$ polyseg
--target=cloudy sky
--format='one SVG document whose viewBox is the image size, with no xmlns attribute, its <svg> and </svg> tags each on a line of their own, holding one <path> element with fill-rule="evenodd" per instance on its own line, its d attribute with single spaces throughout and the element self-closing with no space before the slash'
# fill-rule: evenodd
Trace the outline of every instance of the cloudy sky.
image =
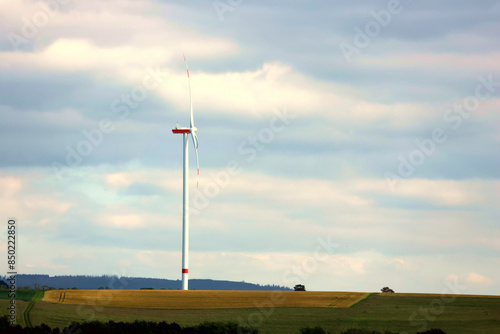
<svg viewBox="0 0 500 334">
<path fill-rule="evenodd" d="M 402 292 L 440 292 L 454 285 L 456 293 L 500 294 L 500 157 L 498 150 L 500 143 L 500 3 L 483 0 L 480 5 L 470 1 L 266 1 L 54 0 L 42 2 L 27 0 L 0 0 L 0 208 L 5 226 L 9 217 L 18 219 L 18 269 L 19 273 L 100 275 L 104 274 L 181 279 L 182 137 L 171 132 L 176 123 L 189 126 L 189 94 L 183 53 L 189 61 L 195 118 L 199 138 L 200 182 L 196 189 L 195 155 L 190 145 L 191 208 L 190 277 L 231 280 L 291 286 L 300 282 L 309 290 L 377 291 L 385 285 Z M 6 233 L 1 236 L 1 248 L 6 249 Z M 2 260 L 0 270 L 5 274 L 8 265 Z"/>
</svg>

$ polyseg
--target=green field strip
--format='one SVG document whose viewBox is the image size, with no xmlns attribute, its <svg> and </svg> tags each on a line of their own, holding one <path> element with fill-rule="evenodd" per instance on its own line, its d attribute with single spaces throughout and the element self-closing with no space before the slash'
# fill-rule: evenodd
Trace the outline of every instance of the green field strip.
<svg viewBox="0 0 500 334">
<path fill-rule="evenodd" d="M 370 298 L 375 295 L 377 295 L 380 293 L 372 293 L 370 294 L 364 298 L 355 303 L 350 306 L 350 308 L 352 308 L 363 302 L 367 301 Z"/>
<path fill-rule="evenodd" d="M 33 308 L 36 302 L 41 300 L 42 299 L 44 295 L 44 291 L 37 290 L 24 312 L 23 315 L 26 327 L 32 328 L 32 326 L 29 315 L 30 312 Z"/>
<path fill-rule="evenodd" d="M 25 301 L 30 302 L 34 295 L 35 295 L 36 291 L 32 290 L 16 290 L 15 293 L 15 300 L 21 301 Z M 8 295 L 12 292 L 9 290 L 0 290 L 0 299 L 11 299 Z"/>
</svg>

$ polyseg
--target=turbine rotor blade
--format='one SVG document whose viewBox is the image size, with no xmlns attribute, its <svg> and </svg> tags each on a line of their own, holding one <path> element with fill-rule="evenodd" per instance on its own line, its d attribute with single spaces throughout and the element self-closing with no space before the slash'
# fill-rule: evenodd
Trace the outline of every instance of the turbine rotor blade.
<svg viewBox="0 0 500 334">
<path fill-rule="evenodd" d="M 194 125 L 193 108 L 191 91 L 190 80 L 190 75 L 187 61 L 185 55 L 183 54 L 184 59 L 186 66 L 186 70 L 188 78 L 189 93 L 190 105 L 190 130 L 196 155 L 197 169 L 197 186 L 198 188 L 199 180 L 199 167 L 198 146 L 198 138 L 196 134 L 197 129 Z"/>
<path fill-rule="evenodd" d="M 193 109 L 191 93 L 190 81 L 190 77 L 188 65 L 185 55 L 183 53 L 184 60 L 186 65 L 186 69 L 188 78 L 189 94 L 190 102 L 190 126 L 191 128 L 194 127 Z"/>
<path fill-rule="evenodd" d="M 190 134 L 191 133 L 194 146 L 195 149 L 199 148 L 198 147 L 198 138 L 196 134 L 196 130 L 191 129 L 191 130 Z"/>
<path fill-rule="evenodd" d="M 197 171 L 197 187 L 198 189 L 199 181 L 199 165 L 198 148 L 198 139 L 195 131 L 192 131 L 191 134 L 196 155 Z"/>
</svg>

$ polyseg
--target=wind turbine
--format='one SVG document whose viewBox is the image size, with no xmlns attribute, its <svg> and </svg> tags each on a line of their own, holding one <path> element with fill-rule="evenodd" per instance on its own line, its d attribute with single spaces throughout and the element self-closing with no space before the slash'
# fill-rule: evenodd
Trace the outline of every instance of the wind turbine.
<svg viewBox="0 0 500 334">
<path fill-rule="evenodd" d="M 183 134 L 183 222 L 182 255 L 182 290 L 188 290 L 188 262 L 189 240 L 189 205 L 188 201 L 189 195 L 189 180 L 188 167 L 189 163 L 188 154 L 188 146 L 189 142 L 188 135 L 191 134 L 196 154 L 197 170 L 198 179 L 199 177 L 198 143 L 198 139 L 196 133 L 197 129 L 194 125 L 192 100 L 191 96 L 190 79 L 189 71 L 185 55 L 184 58 L 188 78 L 190 105 L 190 127 L 181 127 L 177 123 L 175 128 L 171 130 L 175 134 Z"/>
</svg>

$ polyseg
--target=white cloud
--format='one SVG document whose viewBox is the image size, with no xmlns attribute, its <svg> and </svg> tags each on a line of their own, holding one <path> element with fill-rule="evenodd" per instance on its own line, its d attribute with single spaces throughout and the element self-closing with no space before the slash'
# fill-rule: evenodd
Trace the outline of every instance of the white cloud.
<svg viewBox="0 0 500 334">
<path fill-rule="evenodd" d="M 498 202 L 499 197 L 495 190 L 499 183 L 494 181 L 472 180 L 439 180 L 417 179 L 408 179 L 396 189 L 395 195 L 410 198 L 422 200 L 432 204 L 454 207 L 460 207 L 468 205 L 488 206 Z M 393 193 L 385 180 L 362 180 L 355 182 L 355 188 L 363 192 L 370 192 L 389 195 Z"/>
<path fill-rule="evenodd" d="M 0 173 L 0 189 L 2 192 L 2 197 L 6 197 L 14 194 L 18 192 L 22 189 L 22 181 L 20 177 L 16 177 L 2 173 L 1 175 Z"/>
<path fill-rule="evenodd" d="M 76 204 L 72 201 L 64 198 L 56 191 L 51 194 L 43 193 L 39 193 L 33 185 L 42 177 L 36 173 L 22 173 L 15 175 L 5 176 L 0 171 L 0 210 L 23 222 L 23 225 L 32 228 L 36 227 L 53 228 L 53 223 Z"/>
<path fill-rule="evenodd" d="M 416 120 L 432 113 L 434 109 L 423 104 L 408 104 L 404 103 L 384 104 L 363 100 L 355 90 L 338 84 L 323 82 L 298 72 L 289 66 L 277 62 L 273 63 L 265 63 L 258 70 L 232 73 L 204 73 L 196 70 L 191 71 L 191 79 L 194 109 L 201 108 L 217 113 L 229 114 L 237 116 L 266 117 L 274 117 L 273 110 L 285 107 L 297 116 L 315 117 L 333 122 L 347 123 L 351 122 L 366 123 L 377 121 L 382 119 L 393 125 L 409 125 Z M 158 90 L 167 101 L 174 104 L 181 109 L 185 108 L 188 100 L 186 85 L 178 85 L 186 79 L 181 74 L 170 74 L 165 77 L 165 82 Z"/>
<path fill-rule="evenodd" d="M 473 284 L 477 284 L 489 286 L 493 285 L 496 282 L 492 279 L 473 272 L 472 272 L 468 274 L 466 280 L 467 282 Z"/>
<path fill-rule="evenodd" d="M 42 71 L 55 72 L 90 72 L 98 76 L 104 76 L 122 80 L 128 84 L 136 82 L 141 83 L 147 67 L 155 68 L 162 64 L 179 63 L 175 60 L 182 57 L 182 50 L 176 50 L 172 51 L 166 47 L 154 45 L 150 46 L 130 45 L 107 47 L 98 46 L 88 39 L 75 39 L 61 38 L 56 40 L 43 49 L 33 52 L 0 52 L 0 59 L 4 68 L 19 68 Z M 216 42 L 212 44 L 211 52 L 230 53 L 234 47 L 228 42 Z M 209 38 L 199 38 L 205 40 L 199 44 L 211 42 Z M 204 56 L 209 58 L 212 56 L 201 53 L 198 57 Z"/>
<path fill-rule="evenodd" d="M 375 66 L 379 67 L 424 69 L 430 71 L 436 70 L 443 71 L 457 71 L 457 69 L 465 69 L 472 72 L 499 71 L 500 67 L 497 60 L 500 54 L 496 52 L 488 53 L 467 54 L 445 53 L 440 53 L 410 53 L 390 54 L 383 57 L 360 57 L 359 62 L 366 66 Z"/>
<path fill-rule="evenodd" d="M 370 123 L 382 119 L 393 125 L 407 125 L 433 112 L 433 108 L 422 104 L 382 104 L 363 100 L 356 91 L 336 84 L 319 81 L 296 71 L 292 67 L 277 62 L 263 64 L 259 70 L 231 73 L 207 73 L 197 70 L 191 70 L 191 79 L 194 107 L 218 113 L 259 117 L 273 117 L 272 109 L 287 107 L 296 115 L 325 118 L 331 121 Z M 104 76 L 129 85 L 140 86 L 151 71 L 161 73 L 161 85 L 154 91 L 160 96 L 180 109 L 187 109 L 188 93 L 185 73 L 175 57 L 180 58 L 181 51 L 178 55 L 163 46 L 143 46 L 131 44 L 125 46 L 101 47 L 88 40 L 78 39 L 58 39 L 41 51 L 30 53 L 4 52 L 0 54 L 0 62 L 5 67 L 57 72 L 84 72 L 100 77 Z M 213 43 L 202 37 L 204 43 L 210 43 L 210 50 L 216 50 L 226 58 L 233 48 L 230 43 L 219 42 Z M 212 56 L 201 53 L 197 55 L 200 59 Z"/>
</svg>

